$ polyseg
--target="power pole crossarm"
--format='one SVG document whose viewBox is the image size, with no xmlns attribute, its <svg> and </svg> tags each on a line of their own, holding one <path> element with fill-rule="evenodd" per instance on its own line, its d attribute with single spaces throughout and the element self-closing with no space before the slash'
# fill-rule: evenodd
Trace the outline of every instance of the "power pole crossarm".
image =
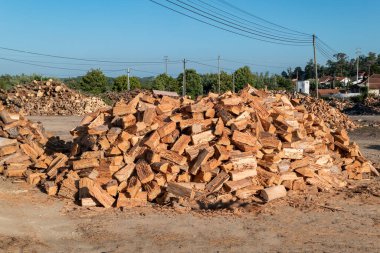
<svg viewBox="0 0 380 253">
<path fill-rule="evenodd" d="M 318 93 L 318 71 L 317 66 L 316 49 L 316 37 L 314 33 L 313 36 L 313 43 L 314 59 L 314 65 L 315 75 L 316 91 L 316 96 L 318 99 L 319 94 Z"/>
</svg>

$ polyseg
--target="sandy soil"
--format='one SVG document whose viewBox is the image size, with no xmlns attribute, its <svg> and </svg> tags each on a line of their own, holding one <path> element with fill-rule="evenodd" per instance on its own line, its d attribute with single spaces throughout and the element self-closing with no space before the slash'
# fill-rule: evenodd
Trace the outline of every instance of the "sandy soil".
<svg viewBox="0 0 380 253">
<path fill-rule="evenodd" d="M 336 192 L 326 193 L 298 194 L 290 192 L 288 197 L 265 205 L 242 205 L 238 203 L 232 203 L 222 210 L 194 210 L 190 212 L 186 207 L 173 208 L 153 206 L 128 210 L 93 208 L 83 208 L 61 199 L 46 196 L 37 189 L 29 186 L 25 183 L 11 182 L 0 179 L 0 252 L 175 252 L 380 252 L 380 180 L 376 179 L 350 183 L 349 187 Z M 379 153 L 380 129 L 368 127 L 351 133 L 352 138 L 360 145 L 364 153 L 379 165 L 380 161 Z M 61 120 L 53 124 L 68 128 L 67 124 Z M 46 123 L 46 129 L 52 131 Z M 58 128 L 53 131 L 65 131 Z"/>
</svg>

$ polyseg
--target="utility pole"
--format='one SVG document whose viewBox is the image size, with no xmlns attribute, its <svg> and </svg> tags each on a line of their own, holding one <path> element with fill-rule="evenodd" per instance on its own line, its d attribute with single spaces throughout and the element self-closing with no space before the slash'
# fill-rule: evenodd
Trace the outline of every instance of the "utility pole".
<svg viewBox="0 0 380 253">
<path fill-rule="evenodd" d="M 356 50 L 357 60 L 356 65 L 357 71 L 356 84 L 358 84 L 359 76 L 359 62 L 360 48 L 357 48 Z"/>
<path fill-rule="evenodd" d="M 185 96 L 186 94 L 186 59 L 183 59 L 183 81 L 182 92 L 182 96 Z"/>
<path fill-rule="evenodd" d="M 313 43 L 314 59 L 314 63 L 315 75 L 316 91 L 316 97 L 318 98 L 319 94 L 318 96 L 318 73 L 317 66 L 316 49 L 316 37 L 314 33 L 313 36 Z"/>
<path fill-rule="evenodd" d="M 165 64 L 165 74 L 168 75 L 168 56 L 164 56 Z"/>
<path fill-rule="evenodd" d="M 232 88 L 234 94 L 235 92 L 235 75 L 233 71 L 232 76 L 233 80 L 232 81 Z"/>
<path fill-rule="evenodd" d="M 220 88 L 221 88 L 220 85 L 220 56 L 218 56 L 218 93 L 219 95 L 221 91 Z"/>
<path fill-rule="evenodd" d="M 367 95 L 369 93 L 370 87 L 369 89 L 370 85 L 370 76 L 371 64 L 369 64 L 368 68 L 368 72 L 367 87 Z"/>
<path fill-rule="evenodd" d="M 127 89 L 129 92 L 130 88 L 130 68 L 128 68 L 127 71 Z"/>
</svg>

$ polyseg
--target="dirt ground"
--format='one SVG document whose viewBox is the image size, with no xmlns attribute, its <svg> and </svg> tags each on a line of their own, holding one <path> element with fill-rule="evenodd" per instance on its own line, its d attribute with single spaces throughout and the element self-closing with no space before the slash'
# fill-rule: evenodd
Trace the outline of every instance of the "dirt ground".
<svg viewBox="0 0 380 253">
<path fill-rule="evenodd" d="M 82 208 L 64 200 L 48 196 L 22 182 L 13 182 L 0 178 L 0 252 L 184 252 L 380 252 L 380 179 L 375 179 L 349 183 L 348 188 L 329 193 L 297 194 L 290 192 L 288 197 L 265 205 L 232 203 L 222 210 L 194 210 L 189 212 L 186 207 L 175 208 L 152 206 L 127 210 L 95 208 Z M 363 152 L 379 166 L 380 162 L 380 128 L 366 127 L 351 133 L 351 138 L 360 145 Z M 40 118 L 47 130 L 56 133 L 65 133 L 79 118 L 62 118 L 52 120 Z"/>
</svg>

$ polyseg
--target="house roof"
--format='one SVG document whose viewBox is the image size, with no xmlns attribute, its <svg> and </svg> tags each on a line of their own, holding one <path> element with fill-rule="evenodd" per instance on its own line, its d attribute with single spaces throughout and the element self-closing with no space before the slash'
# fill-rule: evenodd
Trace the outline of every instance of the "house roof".
<svg viewBox="0 0 380 253">
<path fill-rule="evenodd" d="M 319 79 L 319 83 L 325 83 L 333 80 L 333 77 L 331 76 L 324 76 Z"/>
<path fill-rule="evenodd" d="M 345 80 L 346 79 L 350 79 L 347 77 L 335 77 L 335 81 L 336 80 L 340 82 Z"/>
<path fill-rule="evenodd" d="M 330 95 L 337 94 L 339 93 L 339 89 L 319 89 L 318 92 L 320 96 Z"/>
<path fill-rule="evenodd" d="M 375 74 L 371 75 L 367 81 L 367 84 L 369 80 L 369 88 L 372 89 L 380 89 L 380 74 Z"/>
<path fill-rule="evenodd" d="M 179 95 L 175 92 L 165 91 L 157 90 L 153 90 L 153 94 L 159 96 L 164 96 L 175 97 L 179 97 Z"/>
</svg>

